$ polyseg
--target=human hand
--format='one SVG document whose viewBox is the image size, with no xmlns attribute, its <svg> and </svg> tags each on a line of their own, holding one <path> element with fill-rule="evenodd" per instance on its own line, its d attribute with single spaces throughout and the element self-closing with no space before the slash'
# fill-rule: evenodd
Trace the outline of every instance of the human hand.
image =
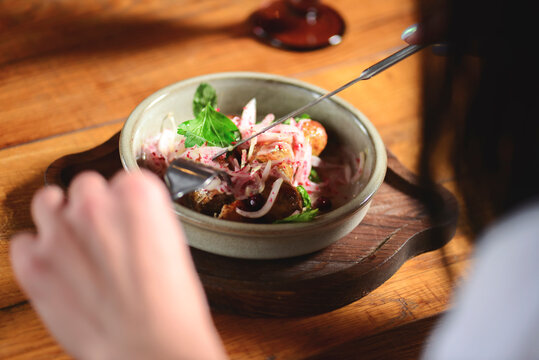
<svg viewBox="0 0 539 360">
<path fill-rule="evenodd" d="M 38 191 L 32 200 L 32 213 L 38 234 L 24 233 L 14 236 L 11 241 L 11 261 L 17 279 L 48 329 L 69 354 L 78 359 L 219 359 L 227 357 L 212 322 L 202 287 L 199 282 L 179 223 L 172 210 L 168 194 L 162 182 L 154 175 L 144 171 L 136 174 L 120 173 L 108 183 L 96 173 L 84 173 L 75 178 L 68 191 L 67 200 L 60 188 L 51 185 Z"/>
<path fill-rule="evenodd" d="M 443 35 L 442 24 L 434 22 L 430 22 L 427 24 L 414 24 L 405 29 L 401 35 L 401 39 L 411 45 L 432 45 L 431 48 L 433 53 L 439 55 L 446 55 L 447 51 L 447 45 L 442 41 Z"/>
<path fill-rule="evenodd" d="M 447 26 L 447 19 L 443 12 L 437 12 L 427 17 L 426 16 L 423 22 L 412 24 L 403 31 L 401 35 L 401 39 L 409 44 L 415 45 L 418 44 L 434 44 L 438 45 L 444 42 L 446 38 Z"/>
</svg>

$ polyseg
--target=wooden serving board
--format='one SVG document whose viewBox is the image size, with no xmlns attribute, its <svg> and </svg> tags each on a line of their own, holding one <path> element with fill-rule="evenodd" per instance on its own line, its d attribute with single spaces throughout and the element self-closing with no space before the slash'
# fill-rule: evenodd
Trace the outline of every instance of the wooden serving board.
<svg viewBox="0 0 539 360">
<path fill-rule="evenodd" d="M 434 224 L 430 223 L 426 209 L 417 196 L 421 193 L 414 175 L 399 162 L 394 155 L 388 152 L 388 169 L 384 182 L 372 201 L 370 209 L 361 223 L 350 234 L 328 247 L 315 253 L 288 259 L 274 260 L 247 260 L 230 258 L 212 254 L 192 248 L 191 252 L 199 275 L 211 305 L 215 309 L 250 316 L 273 316 L 277 317 L 314 315 L 330 311 L 346 305 L 364 296 L 390 278 L 406 260 L 419 254 L 440 248 L 452 238 L 456 229 L 458 209 L 456 198 L 443 187 L 439 187 L 438 196 L 445 206 L 445 215 L 442 221 Z M 122 168 L 118 151 L 119 132 L 106 142 L 90 150 L 81 153 L 64 156 L 51 164 L 45 174 L 45 183 L 56 184 L 66 188 L 74 176 L 84 170 L 96 170 L 108 178 Z"/>
</svg>

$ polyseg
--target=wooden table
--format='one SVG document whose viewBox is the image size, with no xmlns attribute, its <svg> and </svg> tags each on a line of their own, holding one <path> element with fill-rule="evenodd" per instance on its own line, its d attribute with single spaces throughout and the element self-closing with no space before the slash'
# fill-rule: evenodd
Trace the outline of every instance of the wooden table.
<svg viewBox="0 0 539 360">
<path fill-rule="evenodd" d="M 14 280 L 8 259 L 9 238 L 15 232 L 34 228 L 28 209 L 32 195 L 43 183 L 43 173 L 49 163 L 63 155 L 81 151 L 98 145 L 120 129 L 126 116 L 142 99 L 163 86 L 193 76 L 220 71 L 257 71 L 279 74 L 301 79 L 327 89 L 333 89 L 361 73 L 364 68 L 403 46 L 399 33 L 415 21 L 413 0 L 335 0 L 330 4 L 344 15 L 347 27 L 343 42 L 337 46 L 311 52 L 289 52 L 269 47 L 248 36 L 245 25 L 246 17 L 261 5 L 260 0 L 175 0 L 136 1 L 102 0 L 28 1 L 4 0 L 0 5 L 0 359 L 58 359 L 69 358 L 49 335 Z M 368 358 L 417 358 L 426 336 L 441 313 L 447 309 L 452 291 L 465 273 L 471 249 L 466 228 L 459 226 L 456 236 L 442 249 L 421 255 L 409 261 L 381 287 L 354 303 L 326 314 L 303 318 L 248 318 L 230 314 L 214 313 L 214 322 L 232 359 Z M 341 96 L 366 114 L 378 129 L 388 148 L 411 170 L 417 169 L 418 135 L 419 57 L 412 57 L 373 79 L 346 90 Z M 449 177 L 441 182 L 451 190 L 453 181 Z"/>
</svg>

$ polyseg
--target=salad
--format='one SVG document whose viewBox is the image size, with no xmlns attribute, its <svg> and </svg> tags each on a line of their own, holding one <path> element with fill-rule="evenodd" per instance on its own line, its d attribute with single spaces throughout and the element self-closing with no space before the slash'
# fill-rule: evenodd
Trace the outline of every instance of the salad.
<svg viewBox="0 0 539 360">
<path fill-rule="evenodd" d="M 193 102 L 194 119 L 178 123 L 171 112 L 163 119 L 162 129 L 158 134 L 145 140 L 137 157 L 139 165 L 147 168 L 162 176 L 172 161 L 177 158 L 186 158 L 225 171 L 231 178 L 230 184 L 217 178 L 204 188 L 183 196 L 179 201 L 182 205 L 204 214 L 226 220 L 261 223 L 302 222 L 310 221 L 320 214 L 330 210 L 347 196 L 352 196 L 346 190 L 348 185 L 355 183 L 361 175 L 364 161 L 364 152 L 357 157 L 345 150 L 333 151 L 333 155 L 319 157 L 327 145 L 328 136 L 324 126 L 306 114 L 286 120 L 215 160 L 211 159 L 220 151 L 253 134 L 275 121 L 275 114 L 268 114 L 257 122 L 256 98 L 251 100 L 244 106 L 241 115 L 225 115 L 218 109 L 216 91 L 209 84 L 201 83 L 195 92 Z"/>
</svg>

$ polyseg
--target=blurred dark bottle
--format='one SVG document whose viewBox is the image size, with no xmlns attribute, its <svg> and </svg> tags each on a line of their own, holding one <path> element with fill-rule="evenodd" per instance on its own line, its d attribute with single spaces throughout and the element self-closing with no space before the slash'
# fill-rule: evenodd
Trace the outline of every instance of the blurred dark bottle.
<svg viewBox="0 0 539 360">
<path fill-rule="evenodd" d="M 338 12 L 316 0 L 276 0 L 254 12 L 250 17 L 250 24 L 252 33 L 261 40 L 275 47 L 291 50 L 302 51 L 313 50 L 341 43 L 345 28 L 345 22 Z"/>
</svg>

